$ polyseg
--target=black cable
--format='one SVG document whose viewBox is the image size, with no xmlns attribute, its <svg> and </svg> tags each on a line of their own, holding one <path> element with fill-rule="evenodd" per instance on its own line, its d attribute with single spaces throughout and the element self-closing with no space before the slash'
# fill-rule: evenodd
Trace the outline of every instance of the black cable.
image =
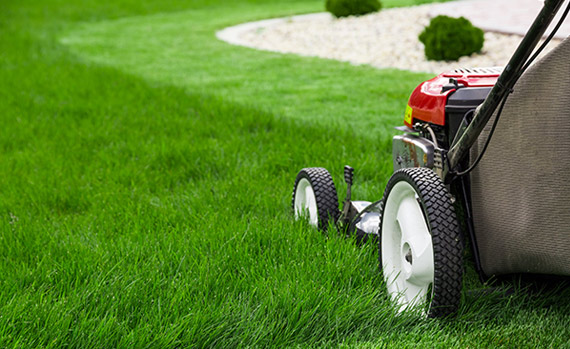
<svg viewBox="0 0 570 349">
<path fill-rule="evenodd" d="M 519 74 L 519 76 L 523 74 L 526 70 L 539 55 L 545 48 L 552 39 L 563 23 L 565 19 L 570 11 L 570 1 L 557 24 L 547 38 L 543 43 L 537 50 L 534 55 L 530 58 L 521 70 Z"/>
<path fill-rule="evenodd" d="M 563 23 L 565 19 L 570 11 L 570 1 L 567 6 L 560 19 L 547 38 L 543 43 L 536 51 L 531 58 L 527 60 L 527 61 L 523 67 L 517 75 L 517 77 L 514 81 L 513 85 L 528 68 L 532 63 L 539 55 L 545 48 L 552 39 Z M 457 172 L 454 174 L 458 177 L 463 176 L 471 172 L 478 164 L 482 158 L 490 142 L 497 125 L 503 109 L 504 105 L 505 105 L 509 95 L 512 91 L 512 90 L 504 96 L 484 146 L 474 163 L 466 170 L 461 172 Z"/>
<path fill-rule="evenodd" d="M 506 94 L 502 101 L 488 136 L 485 144 L 474 163 L 466 170 L 461 172 L 456 172 L 455 174 L 458 178 L 469 173 L 476 167 L 482 158 L 489 144 L 497 125 L 504 106 L 506 103 L 509 94 Z"/>
</svg>

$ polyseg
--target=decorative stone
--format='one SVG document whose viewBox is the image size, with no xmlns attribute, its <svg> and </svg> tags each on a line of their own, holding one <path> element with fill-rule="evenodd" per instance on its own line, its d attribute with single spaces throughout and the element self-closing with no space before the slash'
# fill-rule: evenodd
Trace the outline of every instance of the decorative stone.
<svg viewBox="0 0 570 349">
<path fill-rule="evenodd" d="M 458 62 L 440 62 L 428 61 L 425 57 L 422 43 L 418 40 L 418 35 L 429 22 L 435 8 L 442 4 L 429 4 L 411 7 L 386 9 L 369 15 L 336 19 L 327 13 L 306 15 L 248 23 L 225 29 L 217 33 L 217 37 L 230 43 L 270 51 L 320 57 L 345 61 L 355 64 L 366 64 L 379 68 L 394 68 L 413 71 L 437 73 L 462 67 L 504 66 L 508 61 L 522 39 L 520 35 L 509 35 L 490 32 L 485 33 L 485 42 L 482 53 L 460 58 Z M 561 42 L 554 39 L 545 50 L 544 54 Z"/>
</svg>

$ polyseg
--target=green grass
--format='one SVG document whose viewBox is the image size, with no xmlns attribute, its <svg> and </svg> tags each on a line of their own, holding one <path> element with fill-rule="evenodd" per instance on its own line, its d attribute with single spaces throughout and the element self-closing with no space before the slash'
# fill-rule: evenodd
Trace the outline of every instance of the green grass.
<svg viewBox="0 0 570 349">
<path fill-rule="evenodd" d="M 74 52 L 92 62 L 113 66 L 159 84 L 177 86 L 189 92 L 199 92 L 219 96 L 237 103 L 293 118 L 317 122 L 321 125 L 343 128 L 350 127 L 362 135 L 383 138 L 392 133 L 392 126 L 401 123 L 402 108 L 412 89 L 429 75 L 389 70 L 380 70 L 365 66 L 355 67 L 349 64 L 332 61 L 324 63 L 322 59 L 311 59 L 275 53 L 261 52 L 247 48 L 231 46 L 214 38 L 214 33 L 221 28 L 240 22 L 275 16 L 280 13 L 294 13 L 317 7 L 310 3 L 302 3 L 284 6 L 277 3 L 245 9 L 241 7 L 216 8 L 214 17 L 209 9 L 135 17 L 84 25 L 63 35 L 61 41 Z"/>
<path fill-rule="evenodd" d="M 349 163 L 357 168 L 355 196 L 366 200 L 380 197 L 390 172 L 390 127 L 400 124 L 408 93 L 425 75 L 358 67 L 331 61 L 278 55 L 229 46 L 214 39 L 214 30 L 246 20 L 322 10 L 321 1 L 192 1 L 29 1 L 0 2 L 0 155 L 0 347 L 195 347 L 273 346 L 504 347 L 567 346 L 570 329 L 568 290 L 529 296 L 524 291 L 503 299 L 496 293 L 478 297 L 466 291 L 478 283 L 468 277 L 462 310 L 454 321 L 418 320 L 411 316 L 395 317 L 386 299 L 373 246 L 357 247 L 350 241 L 332 234 L 327 238 L 290 218 L 289 209 L 293 178 L 301 167 L 320 165 L 331 169 L 341 192 L 342 165 Z"/>
</svg>

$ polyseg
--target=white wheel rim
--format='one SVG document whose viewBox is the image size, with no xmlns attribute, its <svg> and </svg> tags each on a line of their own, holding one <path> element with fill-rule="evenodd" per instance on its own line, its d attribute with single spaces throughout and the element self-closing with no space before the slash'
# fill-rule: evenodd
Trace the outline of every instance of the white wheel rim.
<svg viewBox="0 0 570 349">
<path fill-rule="evenodd" d="M 434 262 L 432 238 L 421 207 L 418 201 L 418 195 L 412 186 L 404 181 L 399 181 L 392 189 L 388 196 L 383 214 L 381 244 L 383 273 L 391 299 L 399 305 L 399 311 L 414 308 L 424 309 L 431 294 L 427 293 L 433 288 L 434 276 Z"/>
<path fill-rule="evenodd" d="M 313 189 L 310 183 L 307 179 L 303 178 L 298 182 L 295 192 L 295 201 L 294 205 L 295 211 L 295 218 L 298 219 L 302 217 L 307 218 L 310 224 L 316 227 L 318 226 L 318 215 L 316 199 Z"/>
</svg>

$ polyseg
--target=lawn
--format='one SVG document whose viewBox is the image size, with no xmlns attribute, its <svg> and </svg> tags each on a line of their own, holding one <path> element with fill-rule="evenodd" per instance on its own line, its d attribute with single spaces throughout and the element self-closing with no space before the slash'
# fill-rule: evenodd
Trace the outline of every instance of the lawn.
<svg viewBox="0 0 570 349">
<path fill-rule="evenodd" d="M 392 169 L 390 146 L 393 127 L 401 124 L 408 94 L 427 75 L 265 52 L 231 46 L 215 39 L 214 31 L 243 21 L 323 10 L 322 1 L 222 0 L 163 1 L 105 0 L 98 1 L 24 0 L 0 2 L 0 114 L 3 124 L 0 140 L 0 347 L 202 347 L 269 346 L 506 347 L 567 346 L 570 335 L 569 290 L 531 295 L 520 290 L 508 298 L 494 291 L 483 296 L 468 291 L 479 286 L 475 277 L 467 277 L 462 308 L 454 320 L 419 320 L 411 315 L 396 317 L 387 300 L 378 267 L 375 246 L 358 247 L 350 240 L 332 233 L 326 238 L 304 224 L 291 220 L 290 197 L 296 171 L 307 166 L 329 167 L 342 194 L 342 165 L 351 163 L 356 169 L 355 198 L 379 199 Z M 408 5 L 415 1 L 385 1 L 385 6 Z"/>
</svg>

